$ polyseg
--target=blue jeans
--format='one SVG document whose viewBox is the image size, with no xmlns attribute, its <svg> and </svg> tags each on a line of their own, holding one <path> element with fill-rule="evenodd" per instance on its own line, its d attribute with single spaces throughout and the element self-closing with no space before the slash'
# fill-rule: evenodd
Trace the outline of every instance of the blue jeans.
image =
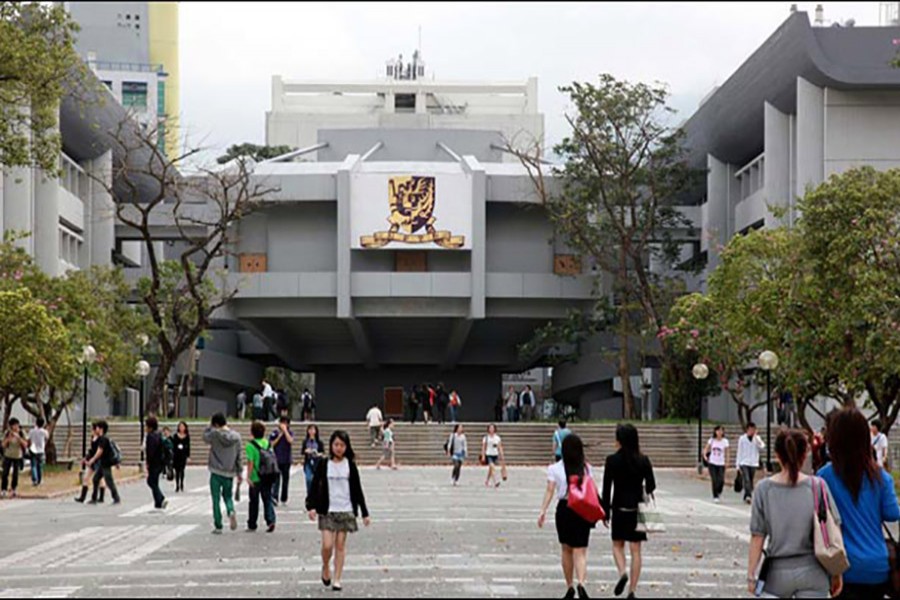
<svg viewBox="0 0 900 600">
<path fill-rule="evenodd" d="M 507 407 L 506 409 L 508 422 L 512 423 L 516 421 L 516 408 L 514 407 Z"/>
<path fill-rule="evenodd" d="M 304 473 L 305 477 L 306 485 L 307 496 L 309 496 L 311 491 L 312 483 L 314 477 L 316 465 L 316 461 L 314 461 L 304 463 Z"/>
<path fill-rule="evenodd" d="M 158 509 L 162 508 L 165 497 L 159 486 L 159 477 L 165 469 L 165 467 L 159 466 L 150 466 L 148 470 L 147 483 L 148 487 L 150 487 L 154 501 L 154 507 Z"/>
<path fill-rule="evenodd" d="M 451 422 L 457 422 L 458 408 L 454 406 L 451 404 L 449 407 L 450 414 L 450 418 Z"/>
<path fill-rule="evenodd" d="M 261 482 L 250 486 L 250 499 L 248 521 L 248 529 L 253 530 L 257 529 L 257 525 L 259 514 L 260 497 L 262 497 L 265 523 L 270 526 L 275 524 L 276 520 L 276 516 L 274 506 L 272 500 L 272 481 L 267 482 Z"/>
<path fill-rule="evenodd" d="M 32 452 L 31 459 L 31 474 L 32 482 L 36 485 L 42 483 L 42 475 L 45 456 L 43 453 L 36 454 Z"/>
</svg>

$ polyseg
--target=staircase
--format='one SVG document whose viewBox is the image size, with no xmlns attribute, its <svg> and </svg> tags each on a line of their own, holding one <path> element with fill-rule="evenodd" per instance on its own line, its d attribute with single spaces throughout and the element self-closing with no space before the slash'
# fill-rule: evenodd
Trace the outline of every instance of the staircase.
<svg viewBox="0 0 900 600">
<path fill-rule="evenodd" d="M 639 431 L 642 450 L 658 468 L 691 468 L 697 465 L 697 426 L 642 423 L 636 425 Z M 394 427 L 397 463 L 403 465 L 438 465 L 449 464 L 442 447 L 453 428 L 449 425 L 433 425 L 398 423 Z M 552 437 L 557 425 L 549 423 L 501 424 L 497 428 L 502 439 L 507 463 L 511 465 L 546 465 L 552 462 Z M 596 465 L 602 465 L 607 455 L 615 452 L 615 425 L 574 423 L 569 427 L 585 441 L 588 461 Z M 319 423 L 321 441 L 327 446 L 330 433 L 340 428 L 348 432 L 359 463 L 365 465 L 373 464 L 381 455 L 380 446 L 374 449 L 369 446 L 369 433 L 366 424 L 358 422 L 346 423 Z M 109 436 L 120 446 L 125 464 L 138 463 L 140 455 L 140 428 L 137 422 L 114 423 L 110 424 Z M 469 444 L 469 460 L 477 461 L 486 427 L 486 423 L 463 423 Z M 205 464 L 206 449 L 201 436 L 207 423 L 194 423 L 190 425 L 193 464 Z M 305 423 L 295 422 L 290 426 L 296 437 L 293 449 L 296 461 L 302 460 L 302 441 L 305 435 Z M 738 426 L 728 426 L 726 432 L 731 444 L 732 458 L 736 451 L 737 441 L 742 432 Z M 250 439 L 250 422 L 241 422 L 230 425 L 246 441 Z M 73 455 L 77 455 L 81 447 L 81 427 L 72 427 Z M 61 426 L 53 437 L 61 451 L 68 430 Z M 712 426 L 704 424 L 702 441 L 704 445 L 712 433 Z M 164 422 L 159 427 L 167 425 L 175 432 L 177 422 Z M 268 432 L 273 431 L 276 424 L 268 423 Z M 764 428 L 760 433 L 765 438 Z"/>
</svg>

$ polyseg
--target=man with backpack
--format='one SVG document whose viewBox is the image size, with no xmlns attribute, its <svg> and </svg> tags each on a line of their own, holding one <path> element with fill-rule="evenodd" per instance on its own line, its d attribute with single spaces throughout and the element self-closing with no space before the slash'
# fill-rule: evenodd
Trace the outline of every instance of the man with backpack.
<svg viewBox="0 0 900 600">
<path fill-rule="evenodd" d="M 275 476 L 279 473 L 277 459 L 266 437 L 266 426 L 260 421 L 254 421 L 251 426 L 252 439 L 246 446 L 245 451 L 247 460 L 248 482 L 250 489 L 250 500 L 247 530 L 252 532 L 256 531 L 259 513 L 260 496 L 262 497 L 264 516 L 267 526 L 267 532 L 271 533 L 275 530 L 276 518 L 272 495 L 272 490 Z"/>
<path fill-rule="evenodd" d="M 147 433 L 146 438 L 146 459 L 147 485 L 151 490 L 154 501 L 154 509 L 163 510 L 169 505 L 159 486 L 159 476 L 166 471 L 167 465 L 171 463 L 171 452 L 165 443 L 159 431 L 159 424 L 157 418 L 153 416 L 148 416 L 145 421 Z"/>
<path fill-rule="evenodd" d="M 98 504 L 98 492 L 101 479 L 104 481 L 112 496 L 114 505 L 120 504 L 121 500 L 116 487 L 112 472 L 112 468 L 121 464 L 121 454 L 115 444 L 107 438 L 108 426 L 106 420 L 98 420 L 91 425 L 95 437 L 91 443 L 90 458 L 83 461 L 83 468 L 87 473 L 94 469 L 92 498 L 89 504 Z"/>
</svg>

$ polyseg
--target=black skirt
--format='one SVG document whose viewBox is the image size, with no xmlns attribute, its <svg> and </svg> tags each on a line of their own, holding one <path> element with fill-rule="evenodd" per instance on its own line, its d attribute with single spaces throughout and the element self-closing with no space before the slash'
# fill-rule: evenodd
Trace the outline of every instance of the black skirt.
<svg viewBox="0 0 900 600">
<path fill-rule="evenodd" d="M 566 500 L 560 500 L 557 506 L 555 520 L 559 543 L 574 548 L 587 548 L 589 544 L 590 532 L 595 526 L 590 523 L 568 508 Z"/>
<path fill-rule="evenodd" d="M 613 509 L 612 522 L 612 531 L 611 536 L 613 541 L 639 542 L 643 542 L 647 541 L 647 534 L 636 532 L 637 522 L 637 510 L 629 511 L 623 511 L 619 509 Z"/>
</svg>

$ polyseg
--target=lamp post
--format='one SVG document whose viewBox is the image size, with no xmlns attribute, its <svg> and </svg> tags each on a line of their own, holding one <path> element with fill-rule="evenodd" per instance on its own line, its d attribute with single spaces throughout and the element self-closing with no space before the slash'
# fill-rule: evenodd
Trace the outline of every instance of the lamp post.
<svg viewBox="0 0 900 600">
<path fill-rule="evenodd" d="M 82 457 L 87 455 L 87 433 L 88 415 L 88 390 L 89 368 L 96 360 L 97 353 L 94 347 L 88 344 L 83 347 L 81 356 L 78 358 L 78 362 L 82 364 L 84 369 L 83 374 L 83 420 L 82 443 Z"/>
<path fill-rule="evenodd" d="M 702 473 L 703 466 L 702 455 L 702 403 L 703 397 L 702 390 L 698 390 L 698 413 L 697 417 L 698 423 L 698 473 Z M 706 364 L 702 363 L 697 363 L 692 370 L 693 377 L 699 382 L 703 382 L 709 375 L 709 370 Z"/>
<path fill-rule="evenodd" d="M 145 428 L 144 419 L 144 411 L 145 379 L 150 372 L 151 366 L 146 360 L 141 360 L 136 363 L 136 374 L 140 379 L 139 411 L 140 429 L 140 461 L 141 465 L 140 468 L 142 471 L 145 457 L 144 452 Z"/>
<path fill-rule="evenodd" d="M 773 465 L 771 457 L 771 429 L 772 415 L 771 392 L 771 371 L 777 368 L 779 363 L 778 357 L 773 351 L 766 350 L 761 353 L 758 358 L 759 365 L 766 373 L 767 420 L 767 472 L 773 472 Z"/>
</svg>

